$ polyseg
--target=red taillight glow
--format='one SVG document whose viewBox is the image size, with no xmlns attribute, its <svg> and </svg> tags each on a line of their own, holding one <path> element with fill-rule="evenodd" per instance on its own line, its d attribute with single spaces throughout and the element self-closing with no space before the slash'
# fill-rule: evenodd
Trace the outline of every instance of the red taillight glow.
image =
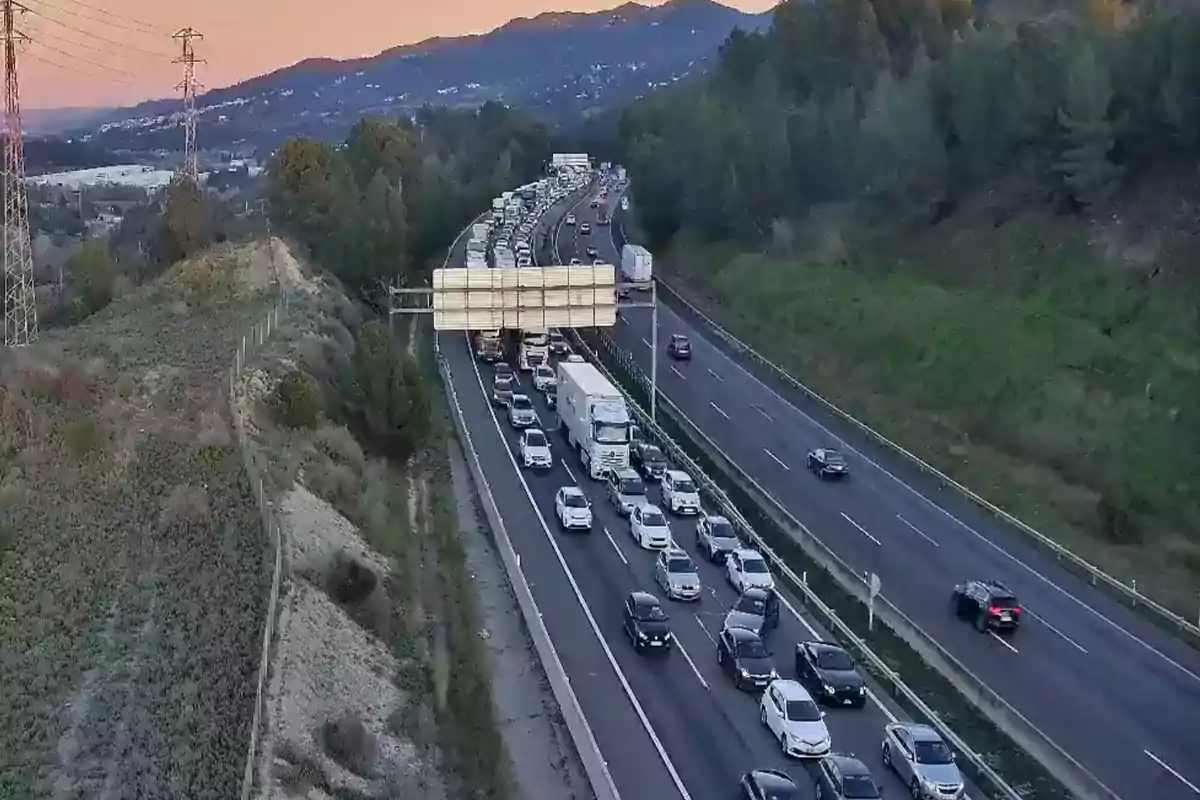
<svg viewBox="0 0 1200 800">
<path fill-rule="evenodd" d="M 999 615 L 1006 610 L 1010 611 L 1014 614 L 1020 614 L 1020 607 L 1014 607 L 1007 609 L 997 606 L 990 606 L 988 610 L 989 615 Z"/>
</svg>

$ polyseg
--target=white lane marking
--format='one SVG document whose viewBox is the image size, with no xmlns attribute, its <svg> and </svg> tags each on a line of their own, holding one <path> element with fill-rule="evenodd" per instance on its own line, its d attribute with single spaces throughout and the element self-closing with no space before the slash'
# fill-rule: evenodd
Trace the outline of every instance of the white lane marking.
<svg viewBox="0 0 1200 800">
<path fill-rule="evenodd" d="M 841 516 L 861 533 L 877 545 L 881 547 L 882 543 L 861 525 L 842 511 Z"/>
<path fill-rule="evenodd" d="M 716 640 L 708 630 L 699 616 L 694 614 L 694 618 L 697 622 L 708 639 L 712 642 L 715 647 L 716 644 Z"/>
<path fill-rule="evenodd" d="M 628 324 L 628 321 L 623 317 L 619 316 L 618 315 L 617 320 L 619 324 Z"/>
<path fill-rule="evenodd" d="M 628 566 L 629 562 L 621 550 L 613 537 L 607 527 L 603 528 L 605 535 L 616 551 L 621 560 Z"/>
<path fill-rule="evenodd" d="M 895 516 L 906 526 L 930 543 L 936 547 L 940 547 L 939 543 L 919 529 L 919 528 L 899 514 Z"/>
<path fill-rule="evenodd" d="M 645 338 L 643 336 L 642 341 L 646 347 L 650 348 L 652 346 L 649 341 Z"/>
<path fill-rule="evenodd" d="M 571 479 L 574 483 L 579 484 L 577 479 L 568 465 L 565 459 L 560 458 L 560 462 L 568 474 Z"/>
<path fill-rule="evenodd" d="M 941 506 L 936 502 L 854 447 L 820 422 L 797 407 L 724 352 L 720 347 L 711 346 L 718 354 L 783 404 L 836 441 L 844 451 L 853 453 L 896 483 L 1022 569 L 1099 620 L 1125 635 L 1131 640 L 1195 681 L 1200 683 L 1200 676 L 1076 596 L 1021 560 Z M 771 419 L 764 410 L 755 405 L 756 410 Z M 675 315 L 678 323 L 682 323 L 682 319 Z"/>
<path fill-rule="evenodd" d="M 787 465 L 768 449 L 764 448 L 764 451 L 767 455 L 784 469 L 790 472 L 790 468 Z"/>
<path fill-rule="evenodd" d="M 714 402 L 710 401 L 710 406 L 720 414 L 724 419 L 729 420 L 730 419 L 729 415 L 718 406 Z"/>
<path fill-rule="evenodd" d="M 751 406 L 762 416 L 769 421 L 774 421 L 772 417 L 763 409 L 759 406 L 755 404 Z"/>
<path fill-rule="evenodd" d="M 523 474 L 518 465 L 493 409 L 489 406 L 489 414 L 506 453 L 528 500 L 557 559 L 588 622 L 608 661 L 681 796 L 682 800 L 692 799 L 675 767 L 604 637 L 564 556 L 549 528 Z M 481 392 L 487 400 L 487 394 L 477 365 L 472 357 L 472 365 Z M 468 350 L 470 346 L 469 338 L 465 337 Z"/>
<path fill-rule="evenodd" d="M 998 635 L 993 631 L 989 631 L 989 635 L 994 639 L 999 642 L 1015 654 L 1019 654 L 1019 651 L 1015 647 L 1002 637 Z"/>
<path fill-rule="evenodd" d="M 1027 606 L 1022 606 L 1022 613 L 1026 613 L 1039 621 L 1041 625 L 1055 634 L 1084 654 L 1088 654 L 1087 650 L 1039 615 L 1030 610 Z"/>
<path fill-rule="evenodd" d="M 682 644 L 676 637 L 675 639 L 675 646 L 684 657 L 699 681 L 707 691 L 711 688 L 699 670 L 697 666 Z"/>
<path fill-rule="evenodd" d="M 723 382 L 723 379 L 713 370 L 710 368 L 706 370 L 711 376 L 719 382 Z"/>
<path fill-rule="evenodd" d="M 1144 753 L 1166 771 L 1189 788 L 1195 793 L 1200 794 L 1200 788 L 1187 779 L 1157 756 L 1148 750 L 1143 750 Z"/>
<path fill-rule="evenodd" d="M 671 366 L 671 371 L 675 373 L 679 377 L 684 380 L 687 380 L 686 376 L 678 370 L 675 366 Z"/>
</svg>

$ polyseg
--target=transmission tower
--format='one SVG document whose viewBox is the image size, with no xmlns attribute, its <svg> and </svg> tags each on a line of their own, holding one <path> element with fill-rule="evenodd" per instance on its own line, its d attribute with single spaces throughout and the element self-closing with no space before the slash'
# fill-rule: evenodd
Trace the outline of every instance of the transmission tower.
<svg viewBox="0 0 1200 800">
<path fill-rule="evenodd" d="M 195 100 L 198 86 L 195 75 L 195 65 L 206 61 L 195 56 L 194 41 L 203 39 L 203 35 L 188 26 L 175 33 L 172 37 L 181 41 L 182 51 L 180 56 L 174 59 L 172 63 L 180 63 L 184 65 L 184 79 L 175 87 L 183 91 L 185 140 L 184 162 L 181 173 L 195 184 L 198 180 Z"/>
<path fill-rule="evenodd" d="M 5 347 L 25 346 L 37 339 L 38 327 L 35 295 L 32 270 L 33 264 L 28 215 L 28 203 L 25 175 L 17 66 L 17 46 L 28 39 L 14 27 L 15 15 L 28 10 L 13 0 L 0 0 L 3 17 L 5 79 L 3 188 L 4 192 L 4 217 Z"/>
</svg>

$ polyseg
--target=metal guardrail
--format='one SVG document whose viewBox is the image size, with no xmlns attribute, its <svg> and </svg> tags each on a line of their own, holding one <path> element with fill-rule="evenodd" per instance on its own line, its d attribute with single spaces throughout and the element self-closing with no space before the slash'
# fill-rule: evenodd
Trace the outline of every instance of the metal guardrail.
<svg viewBox="0 0 1200 800">
<path fill-rule="evenodd" d="M 492 493 L 465 421 L 448 364 L 441 352 L 439 336 L 435 333 L 434 346 L 437 363 L 450 403 L 452 420 L 474 482 L 484 505 L 484 512 L 501 556 L 501 561 L 518 602 L 524 621 L 576 751 L 579 755 L 587 779 L 597 800 L 620 800 L 616 786 L 542 618 Z M 456 238 L 449 249 L 443 266 L 447 265 L 458 243 L 472 228 L 469 224 Z"/>
<path fill-rule="evenodd" d="M 875 615 L 936 671 L 945 676 L 960 693 L 1020 747 L 1034 757 L 1076 797 L 1114 800 L 1117 796 L 1090 773 L 883 596 L 875 598 Z M 832 628 L 845 638 L 912 708 L 939 732 L 1001 796 L 1015 800 L 1020 796 L 929 707 L 807 585 L 764 541 L 721 488 L 629 397 L 638 422 L 658 440 L 666 453 L 689 472 L 751 543 L 801 592 L 807 604 L 818 609 Z M 769 510 L 772 521 L 861 603 L 868 602 L 867 581 L 816 537 L 718 447 L 716 443 L 689 420 L 681 410 L 659 392 L 659 413 L 664 412 L 763 508 Z M 647 393 L 651 390 L 638 365 L 601 330 L 596 335 L 600 344 Z M 612 378 L 601 358 L 576 334 L 576 344 L 588 358 Z"/>
<path fill-rule="evenodd" d="M 905 448 L 884 436 L 799 381 L 784 370 L 727 331 L 660 278 L 657 285 L 661 293 L 670 295 L 672 303 L 678 303 L 730 346 L 760 364 L 780 379 L 877 442 L 890 449 L 972 502 L 1030 537 L 1037 544 L 1051 551 L 1059 561 L 1065 561 L 1086 574 L 1093 585 L 1101 583 L 1127 599 L 1133 607 L 1143 607 L 1195 639 L 1200 639 L 1200 610 L 1195 624 L 1139 591 L 1135 586 L 1115 578 L 949 476 Z"/>
</svg>

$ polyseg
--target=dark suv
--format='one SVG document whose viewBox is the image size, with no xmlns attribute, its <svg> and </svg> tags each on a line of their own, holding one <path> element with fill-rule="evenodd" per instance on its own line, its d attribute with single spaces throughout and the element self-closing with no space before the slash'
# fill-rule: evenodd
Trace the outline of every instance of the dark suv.
<svg viewBox="0 0 1200 800">
<path fill-rule="evenodd" d="M 997 581 L 972 580 L 955 587 L 952 596 L 952 607 L 958 618 L 971 620 L 980 632 L 996 631 L 1014 631 L 1020 626 L 1021 607 L 1014 593 Z"/>
<path fill-rule="evenodd" d="M 675 334 L 670 337 L 668 345 L 668 354 L 671 358 L 679 360 L 690 360 L 692 355 L 692 350 L 690 342 L 686 336 Z"/>
</svg>

